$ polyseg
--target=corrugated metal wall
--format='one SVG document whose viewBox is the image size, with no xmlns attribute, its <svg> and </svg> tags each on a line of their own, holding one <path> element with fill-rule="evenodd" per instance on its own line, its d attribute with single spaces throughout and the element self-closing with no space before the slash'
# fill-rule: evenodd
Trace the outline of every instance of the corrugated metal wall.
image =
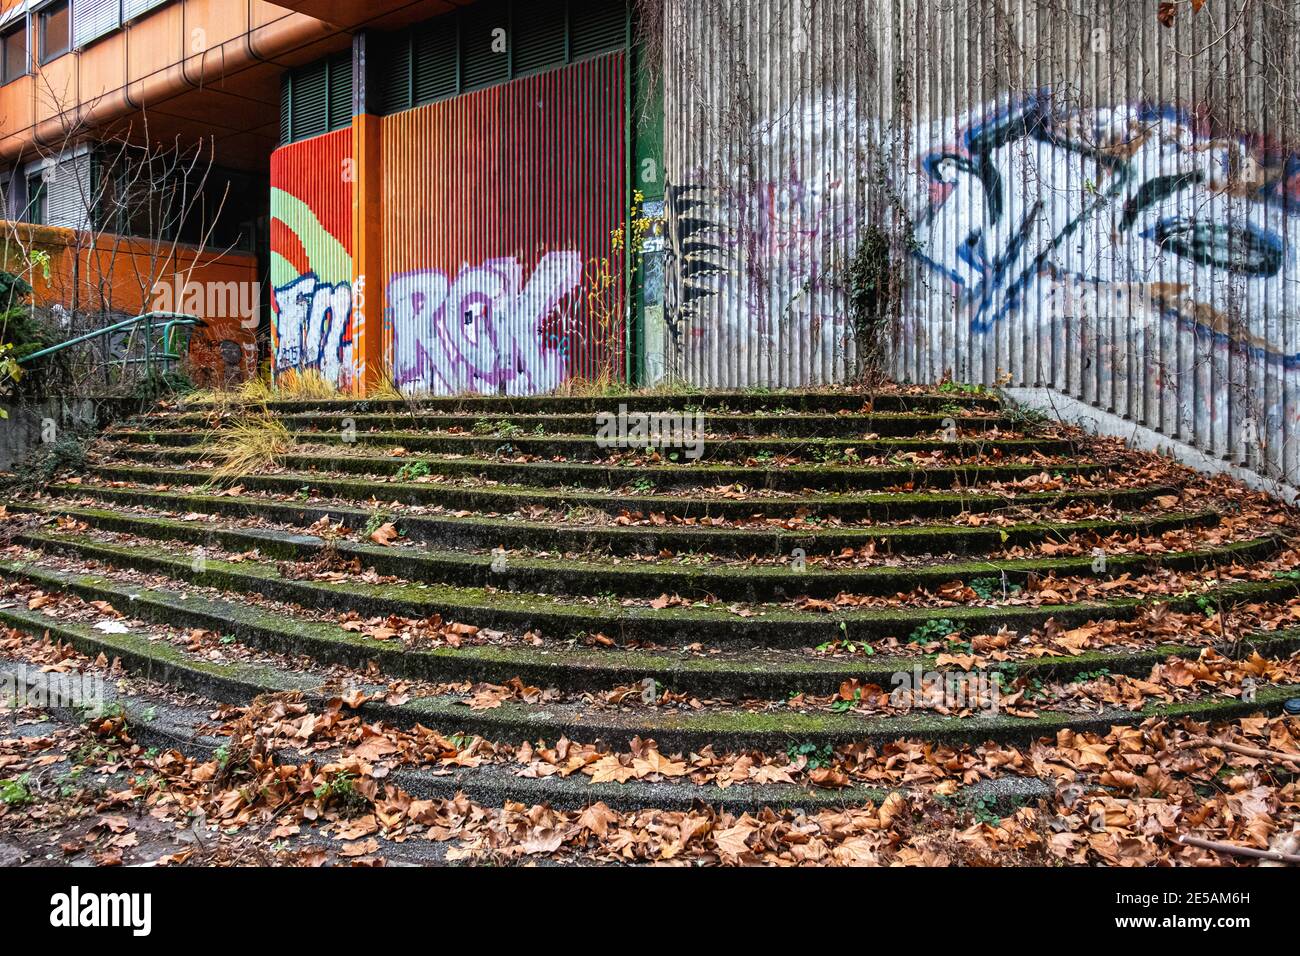
<svg viewBox="0 0 1300 956">
<path fill-rule="evenodd" d="M 626 332 L 623 253 L 613 236 L 626 220 L 625 54 L 619 52 L 391 116 L 383 119 L 383 255 L 387 275 L 388 363 L 398 384 L 407 391 L 527 394 L 549 391 L 571 378 L 623 377 Z"/>
<path fill-rule="evenodd" d="M 1085 5 L 1055 0 L 665 0 L 665 97 L 670 233 L 668 366 L 691 382 L 709 386 L 802 385 L 847 379 L 857 358 L 844 269 L 872 229 L 886 233 L 894 251 L 888 266 L 903 286 L 891 359 L 897 376 L 921 382 L 942 378 L 1051 387 L 1275 478 L 1300 479 L 1300 263 L 1300 158 L 1300 5 L 1284 0 L 1177 6 L 1172 26 L 1161 25 L 1153 0 L 1103 0 Z"/>
<path fill-rule="evenodd" d="M 313 369 L 345 388 L 354 376 L 352 312 L 353 294 L 353 134 L 350 128 L 279 148 L 272 156 L 271 171 L 272 334 L 274 371 Z"/>
</svg>

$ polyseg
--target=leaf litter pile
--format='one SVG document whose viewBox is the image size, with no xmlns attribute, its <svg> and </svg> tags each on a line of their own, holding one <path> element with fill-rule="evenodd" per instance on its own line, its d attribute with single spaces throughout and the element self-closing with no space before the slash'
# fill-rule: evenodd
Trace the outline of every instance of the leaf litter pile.
<svg viewBox="0 0 1300 956">
<path fill-rule="evenodd" d="M 211 729 L 225 742 L 205 759 L 139 745 L 121 712 L 93 716 L 81 725 L 51 727 L 40 713 L 5 711 L 6 726 L 39 725 L 41 733 L 0 738 L 0 835 L 37 858 L 63 862 L 84 855 L 100 865 L 147 862 L 163 865 L 381 865 L 393 859 L 468 864 L 525 864 L 540 861 L 675 865 L 1248 865 L 1254 861 L 1179 843 L 1185 833 L 1258 850 L 1294 845 L 1300 819 L 1300 718 L 1256 716 L 1212 725 L 1157 719 L 1096 734 L 1065 731 L 1027 746 L 948 747 L 916 741 L 770 754 L 662 753 L 653 741 L 634 740 L 626 752 L 565 740 L 505 747 L 477 738 L 447 737 L 419 726 L 407 731 L 365 721 L 353 712 L 362 695 L 312 708 L 293 695 L 260 698 L 247 708 L 206 704 Z M 493 764 L 541 780 L 575 777 L 624 785 L 623 810 L 599 800 L 571 810 L 515 803 L 487 807 L 460 793 L 446 799 L 419 799 L 391 780 L 403 768 L 436 775 Z M 721 812 L 700 803 L 685 811 L 636 807 L 637 786 L 666 783 L 680 786 L 782 784 L 813 788 L 859 784 L 881 788 L 882 797 L 850 808 Z M 120 686 L 157 694 L 165 691 L 127 678 L 107 661 L 88 661 L 68 648 L 11 634 L 3 647 L 7 659 L 23 648 L 27 659 L 47 670 L 100 669 Z M 1044 785 L 1038 797 L 1005 805 L 970 796 L 990 781 L 1031 778 Z"/>
</svg>

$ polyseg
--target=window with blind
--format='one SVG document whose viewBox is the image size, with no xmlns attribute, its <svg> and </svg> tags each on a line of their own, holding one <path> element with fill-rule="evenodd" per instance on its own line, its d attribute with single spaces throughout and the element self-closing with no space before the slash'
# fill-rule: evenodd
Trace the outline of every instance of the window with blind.
<svg viewBox="0 0 1300 956">
<path fill-rule="evenodd" d="M 72 41 L 74 48 L 80 49 L 100 38 L 120 28 L 122 21 L 121 0 L 77 0 L 73 10 L 72 27 Z"/>
<path fill-rule="evenodd" d="M 77 0 L 72 6 L 72 47 L 81 49 L 151 11 L 171 1 L 169 0 Z"/>
<path fill-rule="evenodd" d="M 121 0 L 122 6 L 122 22 L 126 23 L 170 1 L 171 0 Z"/>
</svg>

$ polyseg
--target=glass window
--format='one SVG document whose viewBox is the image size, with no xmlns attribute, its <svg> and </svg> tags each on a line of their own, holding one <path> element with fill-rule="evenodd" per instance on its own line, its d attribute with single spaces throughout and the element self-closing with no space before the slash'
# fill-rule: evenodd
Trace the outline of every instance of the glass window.
<svg viewBox="0 0 1300 956">
<path fill-rule="evenodd" d="M 0 35 L 0 83 L 8 83 L 28 73 L 27 50 L 27 34 L 25 22 Z"/>
<path fill-rule="evenodd" d="M 70 48 L 70 17 L 68 0 L 62 0 L 42 9 L 38 14 L 40 27 L 41 53 L 40 61 L 44 64 L 67 53 Z"/>
<path fill-rule="evenodd" d="M 46 189 L 44 175 L 39 173 L 29 177 L 27 182 L 28 192 L 28 200 L 23 220 L 31 224 L 40 225 L 45 223 Z"/>
</svg>

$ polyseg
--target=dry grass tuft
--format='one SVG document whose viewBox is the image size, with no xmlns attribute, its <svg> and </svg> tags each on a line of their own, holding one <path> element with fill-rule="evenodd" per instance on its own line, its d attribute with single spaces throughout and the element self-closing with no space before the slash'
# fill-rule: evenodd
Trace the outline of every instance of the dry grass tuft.
<svg viewBox="0 0 1300 956">
<path fill-rule="evenodd" d="M 551 394 L 567 397 L 600 398 L 625 396 L 631 394 L 631 390 L 626 383 L 616 378 L 612 370 L 607 368 L 601 370 L 595 378 L 573 378 L 567 380 Z"/>
<path fill-rule="evenodd" d="M 307 401 L 337 399 L 344 397 L 336 385 L 324 377 L 317 369 L 288 369 L 276 376 L 274 387 L 274 398 L 278 400 L 294 400 Z"/>
<path fill-rule="evenodd" d="M 280 420 L 266 413 L 245 417 L 210 434 L 204 441 L 204 460 L 214 464 L 213 479 L 217 484 L 239 479 L 256 472 L 278 467 L 294 446 L 290 432 Z"/>
<path fill-rule="evenodd" d="M 390 370 L 385 369 L 374 383 L 368 397 L 376 400 L 387 401 L 403 401 L 407 398 L 398 387 Z"/>
</svg>

